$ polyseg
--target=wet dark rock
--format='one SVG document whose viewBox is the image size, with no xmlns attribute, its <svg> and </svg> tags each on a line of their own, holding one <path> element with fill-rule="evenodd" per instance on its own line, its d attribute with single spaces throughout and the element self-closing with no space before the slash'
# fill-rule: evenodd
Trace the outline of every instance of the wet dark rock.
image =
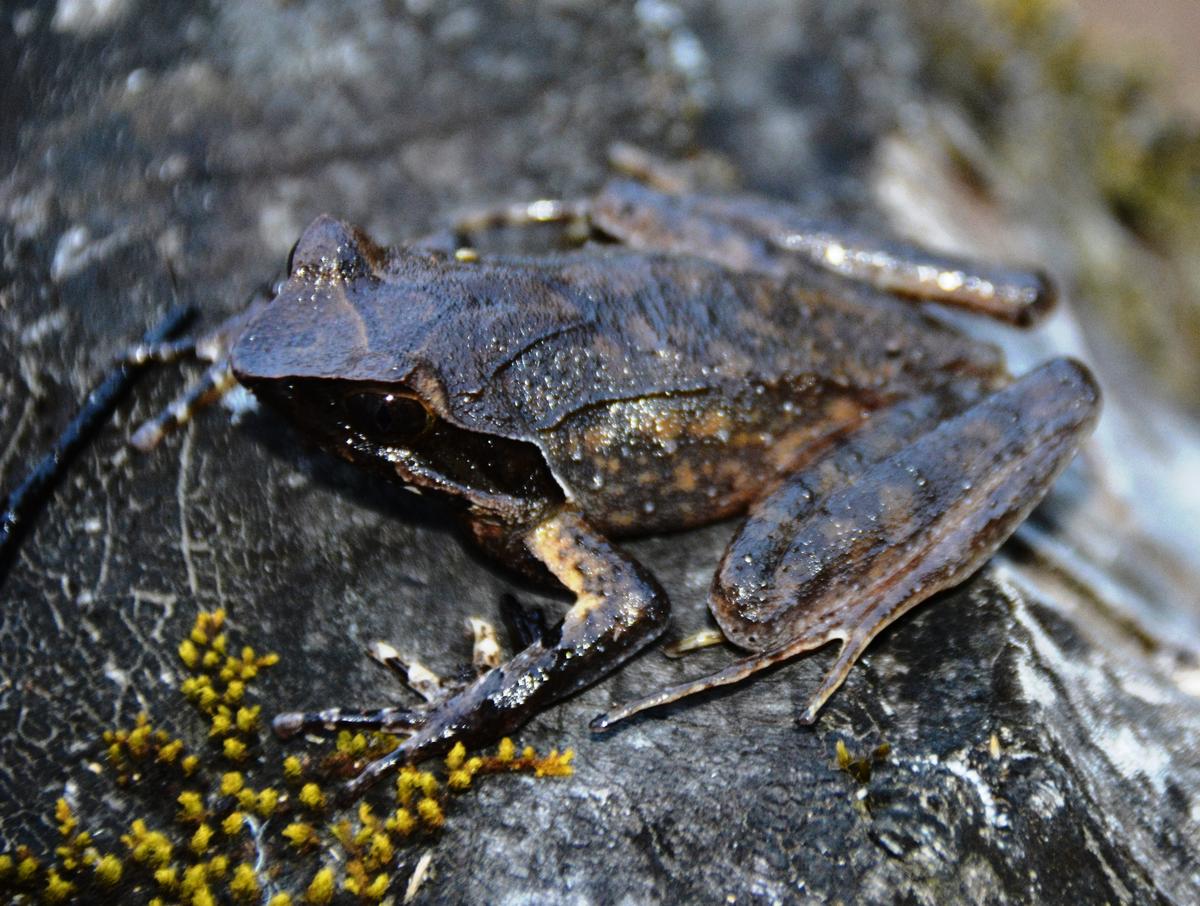
<svg viewBox="0 0 1200 906">
<path fill-rule="evenodd" d="M 622 138 L 670 155 L 701 145 L 727 154 L 750 186 L 856 219 L 881 221 L 952 244 L 1046 261 L 1072 286 L 1079 249 L 1056 239 L 1038 187 L 1013 188 L 1002 166 L 990 192 L 966 191 L 946 149 L 968 117 L 929 61 L 953 22 L 915 4 L 763 2 L 596 4 L 557 2 L 145 4 L 103 20 L 53 19 L 39 6 L 0 23 L 0 238 L 0 475 L 7 487 L 41 454 L 116 349 L 143 332 L 176 297 L 201 304 L 211 325 L 279 271 L 303 225 L 326 210 L 393 241 L 431 229 L 455 211 L 502 199 L 582 194 L 603 179 L 607 144 Z M 1200 616 L 1194 598 L 1196 563 L 1181 552 L 1189 515 L 1181 499 L 1175 535 L 1143 528 L 1169 514 L 1115 492 L 1167 484 L 1153 499 L 1170 501 L 1174 474 L 1110 427 L 1026 529 L 971 581 L 906 617 L 879 638 L 811 729 L 795 720 L 831 655 L 820 652 L 755 682 L 591 738 L 585 724 L 608 704 L 724 662 L 727 650 L 669 662 L 655 651 L 526 727 L 522 743 L 576 748 L 576 774 L 557 782 L 505 777 L 456 801 L 418 902 L 716 902 L 1191 902 L 1200 894 Z M 470 654 L 462 619 L 478 613 L 499 621 L 499 595 L 516 587 L 523 601 L 561 608 L 471 554 L 439 510 L 315 455 L 270 416 L 211 413 L 150 456 L 129 452 L 123 438 L 179 388 L 174 372 L 150 378 L 69 474 L 24 545 L 0 594 L 0 840 L 45 851 L 55 845 L 53 800 L 65 794 L 107 846 L 147 804 L 87 768 L 102 758 L 101 729 L 131 723 L 138 710 L 203 749 L 203 723 L 179 703 L 177 645 L 199 610 L 226 607 L 239 641 L 283 658 L 259 683 L 265 710 L 389 701 L 398 690 L 362 653 L 376 637 L 415 647 L 446 672 Z M 630 544 L 672 593 L 676 635 L 705 625 L 704 592 L 731 526 Z M 1068 317 L 1037 341 L 1014 341 L 1014 368 L 1080 342 Z M 857 756 L 887 741 L 891 753 L 860 783 L 835 765 L 839 739 Z M 1105 416 L 1128 428 L 1129 409 L 1117 387 Z M 1005 97 L 995 116 L 1027 113 L 1026 99 Z M 1186 424 L 1167 449 L 1193 451 Z M 263 756 L 276 762 L 290 747 L 267 743 Z M 968 36 L 980 14 L 955 12 Z M 1097 358 L 1102 377 L 1124 373 Z"/>
</svg>

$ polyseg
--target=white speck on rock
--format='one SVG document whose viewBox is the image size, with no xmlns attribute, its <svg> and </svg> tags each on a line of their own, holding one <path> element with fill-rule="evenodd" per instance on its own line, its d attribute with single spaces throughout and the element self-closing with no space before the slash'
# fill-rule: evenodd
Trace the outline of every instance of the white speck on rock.
<svg viewBox="0 0 1200 906">
<path fill-rule="evenodd" d="M 133 5 L 132 0 L 59 0 L 51 25 L 56 32 L 73 34 L 79 37 L 90 37 L 116 24 L 130 11 Z"/>
<path fill-rule="evenodd" d="M 1128 727 L 1123 727 L 1118 730 L 1104 733 L 1101 737 L 1103 749 L 1108 760 L 1121 775 L 1132 780 L 1142 776 L 1149 780 L 1161 796 L 1165 791 L 1165 784 L 1170 765 L 1170 756 L 1159 746 L 1141 739 Z"/>
</svg>

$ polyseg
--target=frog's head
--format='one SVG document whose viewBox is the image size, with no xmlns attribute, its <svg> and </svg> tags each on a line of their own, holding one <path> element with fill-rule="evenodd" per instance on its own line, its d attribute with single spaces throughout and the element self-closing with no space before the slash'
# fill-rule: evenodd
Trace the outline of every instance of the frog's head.
<svg viewBox="0 0 1200 906">
<path fill-rule="evenodd" d="M 364 234 L 330 217 L 320 217 L 308 227 L 292 252 L 288 279 L 275 298 L 250 321 L 234 346 L 231 358 L 235 375 L 262 401 L 288 418 L 303 434 L 326 449 L 354 463 L 382 470 L 414 487 L 438 490 L 498 517 L 522 519 L 549 500 L 561 500 L 562 494 L 537 446 L 492 426 L 468 423 L 450 407 L 446 376 L 430 354 L 430 336 L 444 333 L 443 308 L 425 283 L 436 283 L 437 262 L 408 262 L 372 243 Z"/>
</svg>

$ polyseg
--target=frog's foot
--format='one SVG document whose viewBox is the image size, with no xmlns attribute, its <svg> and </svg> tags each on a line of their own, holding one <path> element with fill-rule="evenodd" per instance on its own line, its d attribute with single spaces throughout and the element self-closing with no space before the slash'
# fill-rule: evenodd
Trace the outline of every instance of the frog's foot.
<svg viewBox="0 0 1200 906">
<path fill-rule="evenodd" d="M 505 663 L 490 670 L 446 700 L 423 708 L 414 716 L 412 734 L 388 755 L 371 763 L 344 790 L 351 799 L 397 767 L 442 754 L 461 741 L 468 747 L 480 746 L 508 734 L 553 703 L 591 684 L 659 637 L 667 625 L 667 599 L 652 577 L 638 563 L 616 549 L 575 512 L 564 510 L 546 519 L 526 534 L 525 545 L 560 581 L 576 594 L 576 602 L 561 621 Z M 304 715 L 284 715 L 276 720 L 277 731 L 294 732 L 307 726 L 329 726 L 332 721 L 306 722 Z M 348 712 L 317 712 L 335 721 L 345 720 Z"/>
<path fill-rule="evenodd" d="M 899 240 L 876 237 L 859 232 L 808 221 L 788 223 L 781 220 L 773 229 L 770 242 L 783 252 L 793 253 L 825 269 L 901 297 L 943 303 L 1025 328 L 1040 322 L 1053 308 L 1058 298 L 1055 286 L 1044 272 L 997 266 L 961 257 L 941 255 Z"/>
<path fill-rule="evenodd" d="M 664 646 L 663 653 L 668 657 L 674 659 L 680 658 L 699 650 L 724 643 L 727 639 L 719 629 L 707 628 L 692 633 L 671 644 Z"/>
<path fill-rule="evenodd" d="M 824 461 L 788 477 L 753 509 L 726 552 L 712 587 L 710 606 L 731 641 L 760 651 L 704 679 L 672 687 L 597 718 L 592 727 L 602 730 L 636 712 L 743 679 L 760 670 L 836 639 L 844 643 L 837 660 L 799 718 L 810 724 L 872 639 L 885 627 L 936 592 L 956 585 L 978 569 L 1029 514 L 1091 429 L 1099 412 L 1099 391 L 1090 372 L 1076 361 L 1054 360 L 894 450 L 895 441 L 905 435 L 901 410 L 886 414 L 881 422 Z"/>
</svg>

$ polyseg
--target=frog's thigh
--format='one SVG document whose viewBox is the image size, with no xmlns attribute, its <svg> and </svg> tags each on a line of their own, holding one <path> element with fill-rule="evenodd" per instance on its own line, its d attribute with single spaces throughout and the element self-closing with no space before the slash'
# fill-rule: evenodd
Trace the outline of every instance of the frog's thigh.
<svg viewBox="0 0 1200 906">
<path fill-rule="evenodd" d="M 839 658 L 809 702 L 802 719 L 810 723 L 872 638 L 885 626 L 934 593 L 955 584 L 977 569 L 1025 518 L 1089 432 L 1099 410 L 1099 393 L 1087 368 L 1070 360 L 1055 360 L 863 468 L 854 480 L 819 497 L 810 490 L 823 484 L 821 463 L 791 477 L 753 511 L 732 543 L 714 583 L 711 602 L 718 621 L 731 640 L 760 652 L 704 679 L 669 689 L 599 719 L 603 727 L 646 707 L 671 701 L 705 688 L 738 681 L 763 668 L 836 639 L 844 642 Z"/>
<path fill-rule="evenodd" d="M 354 796 L 395 766 L 438 754 L 460 741 L 469 746 L 484 743 L 508 733 L 556 701 L 598 680 L 663 633 L 668 619 L 668 599 L 648 571 L 620 551 L 576 513 L 566 509 L 550 517 L 527 533 L 524 544 L 577 598 L 561 622 L 507 662 L 485 674 L 456 695 L 429 709 L 419 729 L 390 754 L 368 766 L 347 788 Z"/>
</svg>

